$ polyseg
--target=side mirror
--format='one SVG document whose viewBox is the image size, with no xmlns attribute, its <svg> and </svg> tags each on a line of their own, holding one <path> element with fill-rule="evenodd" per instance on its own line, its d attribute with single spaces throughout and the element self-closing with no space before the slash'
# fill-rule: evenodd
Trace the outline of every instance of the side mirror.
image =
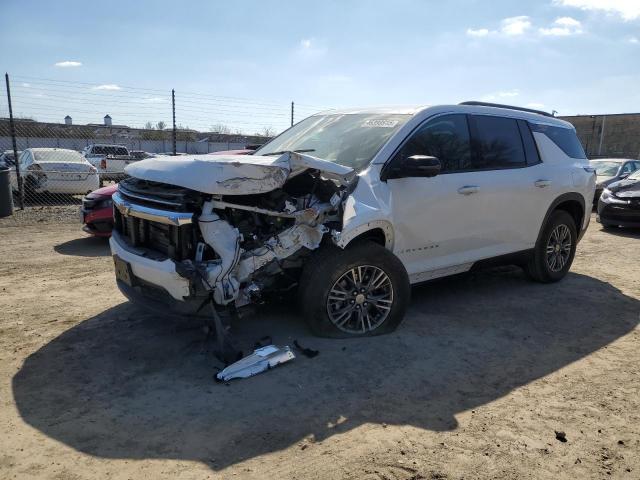
<svg viewBox="0 0 640 480">
<path fill-rule="evenodd" d="M 433 177 L 439 174 L 441 169 L 441 163 L 437 157 L 421 155 L 414 155 L 404 159 L 402 166 L 402 173 L 407 177 Z"/>
<path fill-rule="evenodd" d="M 439 174 L 441 169 L 440 161 L 437 157 L 421 155 L 415 155 L 401 159 L 393 163 L 382 171 L 381 180 L 385 181 L 389 179 L 399 178 L 420 177 L 433 177 Z"/>
<path fill-rule="evenodd" d="M 623 179 L 627 178 L 629 175 L 629 173 L 621 173 L 618 177 L 618 178 Z"/>
</svg>

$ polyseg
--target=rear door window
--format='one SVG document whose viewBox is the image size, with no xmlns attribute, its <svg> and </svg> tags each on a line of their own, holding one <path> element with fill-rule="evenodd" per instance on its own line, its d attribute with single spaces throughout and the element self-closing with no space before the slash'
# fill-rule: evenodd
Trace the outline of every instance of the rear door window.
<svg viewBox="0 0 640 480">
<path fill-rule="evenodd" d="M 501 169 L 527 166 L 523 142 L 517 120 L 509 118 L 480 115 L 471 115 L 470 120 L 471 136 L 474 153 L 472 162 L 474 170 Z"/>
</svg>

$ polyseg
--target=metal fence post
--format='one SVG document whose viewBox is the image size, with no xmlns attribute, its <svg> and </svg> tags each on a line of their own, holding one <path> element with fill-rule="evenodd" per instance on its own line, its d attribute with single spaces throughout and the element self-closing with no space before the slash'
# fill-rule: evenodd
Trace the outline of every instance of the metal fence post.
<svg viewBox="0 0 640 480">
<path fill-rule="evenodd" d="M 291 126 L 295 125 L 294 124 L 294 103 L 292 100 L 291 105 Z"/>
<path fill-rule="evenodd" d="M 8 73 L 5 74 L 6 87 L 10 121 L 10 132 L 12 139 L 12 143 L 14 155 L 14 159 L 19 195 L 19 204 L 21 209 L 24 210 L 24 191 L 22 178 L 19 166 L 19 162 L 16 138 L 16 130 L 12 110 L 12 106 L 10 90 L 10 85 Z"/>
<path fill-rule="evenodd" d="M 172 134 L 173 140 L 173 153 L 174 157 L 177 153 L 176 146 L 176 126 L 175 105 L 175 91 L 176 90 L 172 89 L 172 104 L 173 126 L 173 130 Z"/>
<path fill-rule="evenodd" d="M 598 150 L 598 155 L 600 156 L 602 151 L 602 147 L 604 135 L 605 124 L 606 116 L 602 114 L 602 119 L 600 135 Z"/>
</svg>

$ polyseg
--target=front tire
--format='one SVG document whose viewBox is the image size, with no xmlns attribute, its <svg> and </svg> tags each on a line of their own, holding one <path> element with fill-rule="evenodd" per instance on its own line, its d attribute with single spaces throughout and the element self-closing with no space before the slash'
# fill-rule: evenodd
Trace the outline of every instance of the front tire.
<svg viewBox="0 0 640 480">
<path fill-rule="evenodd" d="M 534 252 L 525 269 L 530 277 L 536 281 L 543 283 L 550 283 L 559 281 L 566 275 L 572 264 L 575 254 L 577 242 L 577 237 L 575 221 L 566 211 L 558 210 L 551 214 L 535 247 Z"/>
<path fill-rule="evenodd" d="M 408 275 L 401 261 L 387 249 L 373 242 L 367 241 L 358 243 L 344 250 L 332 245 L 325 245 L 314 253 L 304 267 L 300 280 L 299 299 L 307 322 L 312 331 L 318 336 L 334 338 L 347 338 L 380 335 L 395 330 L 402 320 L 410 299 L 410 288 Z"/>
</svg>

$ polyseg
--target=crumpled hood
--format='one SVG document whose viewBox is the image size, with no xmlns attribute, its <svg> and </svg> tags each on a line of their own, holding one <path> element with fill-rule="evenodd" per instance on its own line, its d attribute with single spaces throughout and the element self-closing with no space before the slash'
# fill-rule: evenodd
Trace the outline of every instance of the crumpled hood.
<svg viewBox="0 0 640 480">
<path fill-rule="evenodd" d="M 288 152 L 278 156 L 237 155 L 201 155 L 151 158 L 138 161 L 127 166 L 124 172 L 135 178 L 179 186 L 204 193 L 222 195 L 243 195 L 265 193 L 282 187 L 288 178 L 310 168 L 320 170 L 325 177 L 333 179 L 344 185 L 349 184 L 357 174 L 353 169 L 305 154 Z"/>
<path fill-rule="evenodd" d="M 608 186 L 608 189 L 615 194 L 618 198 L 640 198 L 640 180 L 629 179 L 625 179 L 620 181 L 613 183 Z"/>
</svg>

